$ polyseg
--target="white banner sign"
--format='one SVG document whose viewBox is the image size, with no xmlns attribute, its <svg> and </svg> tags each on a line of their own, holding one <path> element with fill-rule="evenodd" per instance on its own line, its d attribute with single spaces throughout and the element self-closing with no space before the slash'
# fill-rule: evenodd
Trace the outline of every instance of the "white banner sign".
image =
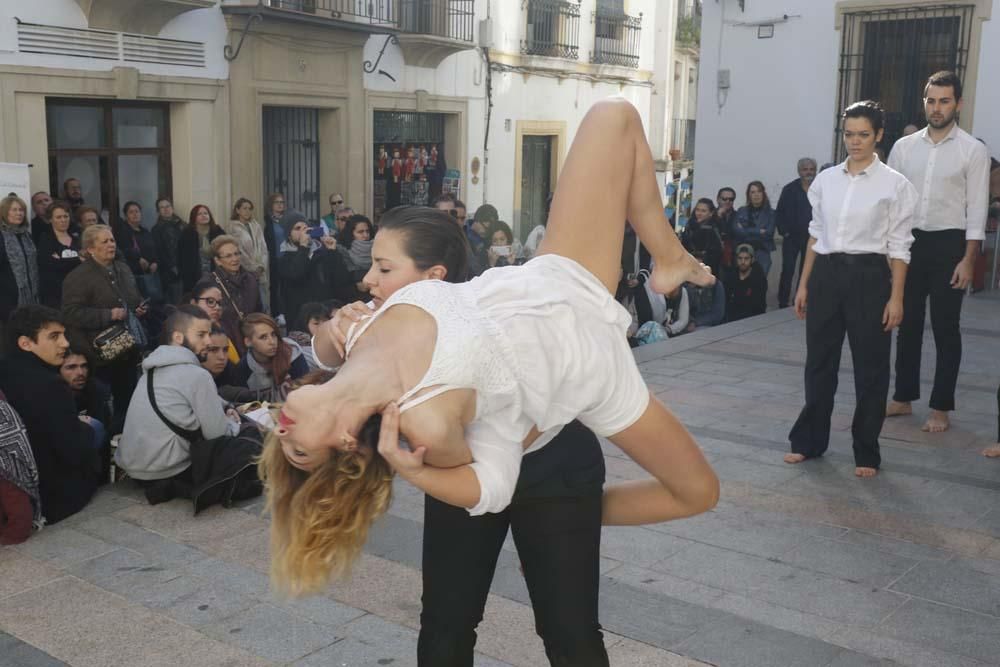
<svg viewBox="0 0 1000 667">
<path fill-rule="evenodd" d="M 28 215 L 30 215 L 30 201 L 31 197 L 29 168 L 29 164 L 7 163 L 0 162 L 0 198 L 7 197 L 10 193 L 14 193 L 29 205 Z"/>
</svg>

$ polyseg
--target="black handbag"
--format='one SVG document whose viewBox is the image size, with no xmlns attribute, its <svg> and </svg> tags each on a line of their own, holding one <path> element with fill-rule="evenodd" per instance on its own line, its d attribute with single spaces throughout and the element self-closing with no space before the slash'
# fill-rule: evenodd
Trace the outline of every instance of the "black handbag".
<svg viewBox="0 0 1000 667">
<path fill-rule="evenodd" d="M 136 348 L 137 342 L 127 327 L 120 322 L 103 330 L 96 335 L 92 342 L 93 349 L 101 361 L 111 362 L 124 356 Z"/>
</svg>

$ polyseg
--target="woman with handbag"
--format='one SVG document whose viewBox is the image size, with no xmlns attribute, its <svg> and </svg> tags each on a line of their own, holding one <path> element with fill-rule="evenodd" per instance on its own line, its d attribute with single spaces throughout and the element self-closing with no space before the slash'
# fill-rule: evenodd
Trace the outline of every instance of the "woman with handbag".
<svg viewBox="0 0 1000 667">
<path fill-rule="evenodd" d="M 126 263 L 115 259 L 117 245 L 110 226 L 99 224 L 87 228 L 83 233 L 82 246 L 89 258 L 67 276 L 63 284 L 63 312 L 67 324 L 78 333 L 85 353 L 95 360 L 97 376 L 110 385 L 114 404 L 114 413 L 111 434 L 119 433 L 137 380 L 137 366 L 148 340 L 141 318 L 145 317 L 149 306 L 140 294 L 133 274 Z"/>
<path fill-rule="evenodd" d="M 240 327 L 243 319 L 247 314 L 260 311 L 261 307 L 261 296 L 256 276 L 241 266 L 241 253 L 237 240 L 230 235 L 222 235 L 215 238 L 211 243 L 213 257 L 214 269 L 208 278 L 215 282 L 222 294 L 222 307 L 221 326 L 237 348 L 241 358 L 245 355 L 246 349 Z"/>
</svg>

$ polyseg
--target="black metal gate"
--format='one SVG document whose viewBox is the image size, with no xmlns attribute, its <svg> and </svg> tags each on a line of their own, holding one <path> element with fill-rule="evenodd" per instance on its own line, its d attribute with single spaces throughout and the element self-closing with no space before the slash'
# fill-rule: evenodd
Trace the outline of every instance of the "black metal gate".
<svg viewBox="0 0 1000 667">
<path fill-rule="evenodd" d="M 320 216 L 319 185 L 319 113 L 317 109 L 264 106 L 263 111 L 263 154 L 264 196 L 277 192 L 284 194 L 288 209 L 300 211 L 310 220 L 318 220 Z"/>
<path fill-rule="evenodd" d="M 835 123 L 834 154 L 838 160 L 844 158 L 845 152 L 841 140 L 840 114 L 844 107 L 857 100 L 870 99 L 879 101 L 886 110 L 886 126 L 882 146 L 888 154 L 906 125 L 912 123 L 922 128 L 926 123 L 923 110 L 923 90 L 927 78 L 936 71 L 951 70 L 963 78 L 966 71 L 975 5 L 940 5 L 864 11 L 845 13 L 842 20 L 838 97 Z"/>
</svg>

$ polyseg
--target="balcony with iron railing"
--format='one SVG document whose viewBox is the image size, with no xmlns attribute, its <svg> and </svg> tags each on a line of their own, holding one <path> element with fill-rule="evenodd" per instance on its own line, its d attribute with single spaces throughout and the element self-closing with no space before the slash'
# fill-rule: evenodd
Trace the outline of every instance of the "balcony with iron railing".
<svg viewBox="0 0 1000 667">
<path fill-rule="evenodd" d="M 521 53 L 527 55 L 537 55 L 577 60 L 579 56 L 579 31 L 580 9 L 578 0 L 573 1 L 563 0 L 527 0 L 525 38 L 521 43 Z"/>
<path fill-rule="evenodd" d="M 358 24 L 394 33 L 409 65 L 436 67 L 444 57 L 463 50 L 474 48 L 475 29 L 474 0 L 260 0 L 263 7 L 290 19 L 296 18 L 313 22 L 317 19 L 331 21 L 330 25 Z"/>
<path fill-rule="evenodd" d="M 600 9 L 592 15 L 595 28 L 595 43 L 591 58 L 591 63 L 619 66 L 633 69 L 639 67 L 640 51 L 640 40 L 642 24 L 642 13 L 637 16 L 615 13 Z"/>
</svg>

